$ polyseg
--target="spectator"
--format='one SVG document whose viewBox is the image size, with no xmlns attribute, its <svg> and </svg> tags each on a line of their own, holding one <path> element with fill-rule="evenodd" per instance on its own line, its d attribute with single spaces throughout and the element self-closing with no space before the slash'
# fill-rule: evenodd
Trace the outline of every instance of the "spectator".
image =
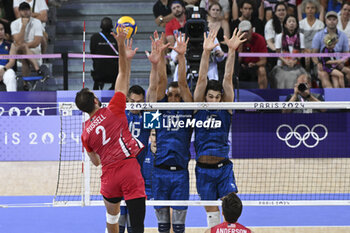
<svg viewBox="0 0 350 233">
<path fill-rule="evenodd" d="M 239 74 L 240 86 L 244 87 L 245 84 L 242 82 L 254 82 L 254 86 L 255 88 L 256 79 L 260 89 L 267 88 L 267 78 L 265 66 L 267 61 L 266 57 L 239 57 L 239 61 L 240 65 Z M 238 49 L 239 52 L 262 53 L 267 53 L 266 43 L 264 39 L 260 34 L 253 32 L 251 23 L 247 20 L 242 20 L 238 26 L 238 27 L 244 34 L 244 39 L 247 39 Z M 254 87 L 250 85 L 249 87 Z"/>
<path fill-rule="evenodd" d="M 264 21 L 264 1 L 262 0 L 255 0 L 251 3 L 253 3 L 253 8 L 252 17 L 260 19 L 262 21 Z M 242 5 L 242 1 L 244 0 L 232 0 L 232 17 L 231 21 L 235 21 L 236 20 L 240 17 L 239 11 L 239 7 L 243 6 Z"/>
<path fill-rule="evenodd" d="M 37 19 L 41 21 L 42 27 L 43 35 L 41 43 L 41 52 L 44 53 L 46 52 L 48 40 L 48 34 L 47 34 L 45 29 L 46 23 L 48 19 L 48 8 L 47 4 L 45 0 L 14 0 L 13 3 L 13 7 L 16 18 L 20 17 L 19 9 L 19 5 L 23 2 L 27 2 L 30 6 L 32 11 L 32 17 Z"/>
<path fill-rule="evenodd" d="M 20 18 L 19 18 L 11 23 L 11 27 L 12 35 L 14 39 L 14 45 L 16 46 L 17 54 L 31 55 L 32 54 L 41 54 L 41 43 L 43 34 L 42 33 L 42 28 L 40 20 L 31 17 L 32 12 L 29 4 L 23 1 L 19 6 L 19 10 Z M 32 65 L 39 76 L 44 76 L 44 78 L 48 76 L 47 69 L 46 65 L 39 66 L 41 59 L 22 59 L 22 74 L 24 77 L 30 75 L 30 65 Z M 27 89 L 26 83 L 23 89 Z"/>
<path fill-rule="evenodd" d="M 258 33 L 263 36 L 264 34 L 264 25 L 262 21 L 257 17 L 256 18 L 253 14 L 253 1 L 251 0 L 243 0 L 239 6 L 239 11 L 240 9 L 241 16 L 235 20 L 231 21 L 230 27 L 231 29 L 231 35 L 233 31 L 233 30 L 238 27 L 239 23 L 244 20 L 249 20 L 252 25 L 252 31 Z"/>
<path fill-rule="evenodd" d="M 300 28 L 300 32 L 304 34 L 305 50 L 306 53 L 311 53 L 312 49 L 312 40 L 316 33 L 324 28 L 324 23 L 320 20 L 315 17 L 315 14 L 319 12 L 320 7 L 320 3 L 316 0 L 304 0 L 301 5 L 302 11 L 306 14 L 306 18 L 302 19 L 299 23 Z M 305 65 L 307 70 L 310 71 L 311 69 L 310 58 L 305 58 Z"/>
<path fill-rule="evenodd" d="M 153 15 L 154 13 L 155 21 L 156 25 L 163 27 L 165 27 L 167 23 L 173 19 L 174 17 L 171 10 L 171 0 L 157 0 L 153 7 Z"/>
<path fill-rule="evenodd" d="M 294 93 L 287 96 L 286 100 L 284 101 L 289 102 L 315 102 L 324 101 L 322 95 L 316 93 L 312 93 L 310 89 L 311 87 L 311 79 L 310 75 L 306 74 L 299 75 L 294 86 Z M 305 113 L 320 112 L 320 111 L 324 112 L 325 110 L 302 109 L 294 109 L 296 110 L 289 109 L 285 109 L 281 111 L 284 113 L 291 113 L 289 112 L 298 113 Z"/>
<path fill-rule="evenodd" d="M 10 23 L 14 20 L 15 20 L 15 18 L 13 10 L 13 5 L 12 1 L 0 1 L 0 22 L 4 23 L 5 27 L 5 39 L 9 41 L 10 40 L 12 40 L 11 35 Z"/>
<path fill-rule="evenodd" d="M 6 91 L 17 91 L 17 84 L 16 75 L 13 69 L 11 68 L 15 65 L 15 60 L 13 59 L 1 59 L 0 62 L 0 82 L 4 83 L 6 87 Z M 14 46 L 9 42 L 5 40 L 5 25 L 4 23 L 0 21 L 0 54 L 5 55 L 14 55 L 15 53 L 15 46 Z"/>
<path fill-rule="evenodd" d="M 320 57 L 319 60 L 323 67 L 323 71 L 327 73 L 331 78 L 330 80 L 334 88 L 339 88 L 337 87 L 344 88 L 345 86 L 344 80 L 344 76 L 341 71 L 343 67 L 342 62 L 342 60 L 337 59 L 334 57 Z M 321 53 L 335 53 L 334 48 L 338 41 L 337 35 L 334 33 L 328 33 L 324 38 L 324 40 L 325 46 Z"/>
<path fill-rule="evenodd" d="M 338 30 L 342 31 L 343 32 L 347 35 L 349 43 L 349 47 L 350 45 L 350 22 L 349 24 L 350 16 L 350 2 L 346 1 L 344 1 L 342 5 L 340 13 L 340 17 L 338 17 L 338 22 L 337 26 Z"/>
<path fill-rule="evenodd" d="M 349 46 L 348 39 L 346 34 L 337 29 L 338 20 L 338 16 L 336 12 L 331 11 L 326 14 L 325 22 L 326 24 L 326 28 L 316 33 L 313 39 L 312 44 L 312 50 L 315 54 L 321 51 L 325 48 L 324 38 L 326 34 L 335 33 L 338 37 L 338 41 L 334 47 L 334 51 L 340 53 L 349 52 Z M 330 80 L 329 76 L 326 71 L 323 70 L 323 65 L 319 62 L 317 57 L 314 57 L 313 60 L 314 64 L 317 64 L 317 68 L 318 78 L 321 82 L 323 88 L 332 88 L 333 86 Z M 341 71 L 346 74 L 346 77 L 349 81 L 350 73 L 350 69 L 343 64 L 347 61 L 347 58 L 343 58 L 340 60 L 337 58 L 340 62 L 339 67 L 341 67 Z"/>
<path fill-rule="evenodd" d="M 293 15 L 297 16 L 296 0 L 266 0 L 264 1 L 265 15 L 265 20 L 268 21 L 273 17 L 272 10 L 273 9 L 277 9 L 275 8 L 278 3 L 283 3 L 285 4 L 287 8 L 286 9 L 287 11 L 285 12 L 289 15 Z"/>
<path fill-rule="evenodd" d="M 182 30 L 186 23 L 185 5 L 183 1 L 181 0 L 173 0 L 171 4 L 171 10 L 174 17 L 174 18 L 167 23 L 165 27 L 166 40 L 172 46 L 174 46 L 175 42 L 175 34 L 179 34 L 177 33 Z"/>
<path fill-rule="evenodd" d="M 302 19 L 303 21 L 303 18 L 308 17 L 308 15 L 307 11 L 311 11 L 316 10 L 313 14 L 314 18 L 318 18 L 322 23 L 324 20 L 325 13 L 325 9 L 322 4 L 321 6 L 320 0 L 303 0 L 302 3 L 297 6 L 298 11 L 298 15 L 299 23 Z M 311 24 L 310 22 L 314 22 L 309 19 L 309 22 Z M 316 7 L 315 9 L 313 8 Z M 308 5 L 310 6 L 307 6 Z"/>
<path fill-rule="evenodd" d="M 282 2 L 280 2 L 276 4 L 275 9 L 273 16 L 273 18 L 266 22 L 264 33 L 266 42 L 267 42 L 268 48 L 270 51 L 274 52 L 276 51 L 275 44 L 275 36 L 280 33 L 282 33 L 283 25 L 284 20 L 287 15 L 287 9 L 286 5 Z"/>
<path fill-rule="evenodd" d="M 228 22 L 230 17 L 230 4 L 228 0 L 201 0 L 200 5 L 200 7 L 205 9 L 208 13 L 209 11 L 209 6 L 214 3 L 218 3 L 222 6 L 221 17 Z"/>
<path fill-rule="evenodd" d="M 116 56 L 118 48 L 117 43 L 113 36 L 111 34 L 113 26 L 112 20 L 108 17 L 104 17 L 101 21 L 100 28 L 101 28 L 101 32 L 92 35 L 90 41 L 90 48 L 91 54 L 113 55 Z M 118 74 L 118 59 L 110 59 L 93 59 L 93 69 L 91 73 L 94 83 L 93 90 L 103 89 L 105 83 L 112 83 L 110 89 L 113 89 L 115 85 L 115 78 Z M 114 49 L 111 47 L 113 45 Z"/>
<path fill-rule="evenodd" d="M 304 47 L 304 38 L 303 34 L 299 32 L 299 27 L 298 22 L 296 16 L 290 15 L 285 18 L 283 25 L 283 33 L 277 34 L 275 43 L 276 47 L 276 52 L 280 53 L 303 53 Z M 278 63 L 276 67 L 272 70 L 270 74 L 272 79 L 272 86 L 280 89 L 283 88 L 293 88 L 296 78 L 301 74 L 306 72 L 302 66 L 301 67 L 300 59 L 296 58 L 283 57 L 279 57 Z"/>
<path fill-rule="evenodd" d="M 243 206 L 242 208 L 242 203 L 240 199 L 236 194 L 236 193 L 233 192 L 222 198 L 222 210 L 224 218 L 224 222 L 211 228 L 206 230 L 205 233 L 227 232 L 240 232 L 251 233 L 252 231 L 248 228 L 242 225 L 237 222 L 242 212 Z"/>
</svg>

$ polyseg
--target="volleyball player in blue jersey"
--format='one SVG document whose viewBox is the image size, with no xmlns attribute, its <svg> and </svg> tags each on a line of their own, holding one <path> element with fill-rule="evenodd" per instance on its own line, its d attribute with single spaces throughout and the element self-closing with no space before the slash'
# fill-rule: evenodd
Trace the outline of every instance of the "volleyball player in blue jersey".
<svg viewBox="0 0 350 233">
<path fill-rule="evenodd" d="M 148 146 L 150 131 L 149 129 L 144 129 L 143 124 L 143 111 L 139 110 L 126 110 L 125 112 L 128 122 L 129 126 L 129 130 L 134 138 L 137 138 L 146 147 L 140 153 L 137 157 L 137 159 L 142 169 L 143 163 L 148 150 L 147 146 Z M 127 96 L 127 101 L 130 103 L 140 103 L 145 102 L 145 91 L 142 87 L 138 85 L 134 85 L 129 88 Z M 121 215 L 119 219 L 119 232 L 124 233 L 125 229 L 125 225 L 127 224 L 128 232 L 131 233 L 132 231 L 130 224 L 130 220 L 126 206 L 121 206 Z"/>
<path fill-rule="evenodd" d="M 213 121 L 220 122 L 219 127 L 203 128 L 195 127 L 195 133 L 196 167 L 196 179 L 197 191 L 200 196 L 201 200 L 217 200 L 232 192 L 238 192 L 233 172 L 233 165 L 228 156 L 229 150 L 229 132 L 231 121 L 232 110 L 200 110 L 193 115 L 196 121 L 200 120 L 204 121 L 209 119 Z M 194 95 L 194 102 L 234 102 L 234 96 L 233 84 L 232 80 L 235 60 L 235 50 L 244 42 L 242 33 L 236 29 L 231 39 L 225 37 L 225 41 L 229 49 L 226 62 L 224 79 L 222 84 L 214 80 L 208 81 L 207 78 L 209 59 L 212 49 L 218 45 L 214 42 L 217 32 L 213 31 L 209 32 L 208 36 L 204 34 L 203 51 L 200 64 L 199 75 Z M 220 223 L 220 212 L 218 206 L 206 206 L 208 227 L 212 227 Z"/>
<path fill-rule="evenodd" d="M 191 134 L 191 129 L 178 126 L 178 121 L 185 121 L 192 118 L 192 111 L 176 110 L 167 110 L 165 111 L 160 111 L 159 116 L 161 127 L 156 130 L 156 135 L 157 151 L 154 160 L 154 167 L 152 181 L 153 196 L 155 200 L 189 200 L 189 181 L 188 164 L 190 157 L 190 153 L 189 149 Z M 162 49 L 162 54 L 158 66 L 158 84 L 156 79 L 150 80 L 150 87 L 152 100 L 162 102 L 170 102 L 168 103 L 187 101 L 190 93 L 187 83 L 171 83 L 166 94 L 167 82 L 167 77 L 164 56 L 164 49 Z M 173 206 L 172 219 L 172 225 L 174 233 L 182 233 L 185 229 L 185 220 L 187 212 L 187 206 Z M 158 221 L 158 231 L 166 233 L 170 231 L 170 208 L 163 206 L 156 206 L 155 208 Z M 177 39 L 177 45 L 174 49 L 178 52 L 178 58 L 179 76 L 186 77 L 186 72 L 185 55 L 187 44 L 181 34 Z M 155 41 L 153 41 L 153 46 L 163 46 L 161 40 L 158 40 L 158 35 L 155 34 Z"/>
</svg>

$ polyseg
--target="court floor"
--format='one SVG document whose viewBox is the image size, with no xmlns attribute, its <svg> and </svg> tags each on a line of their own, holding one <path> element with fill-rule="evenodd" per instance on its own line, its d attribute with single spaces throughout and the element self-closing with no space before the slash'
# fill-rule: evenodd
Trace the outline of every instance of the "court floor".
<svg viewBox="0 0 350 233">
<path fill-rule="evenodd" d="M 105 217 L 105 208 L 101 207 L 19 207 L 0 208 L 0 233 L 65 233 L 69 232 L 80 233 L 104 233 Z M 255 233 L 264 232 L 272 232 L 272 230 L 264 230 L 264 228 L 274 229 L 283 229 L 278 232 L 323 232 L 327 233 L 338 232 L 350 232 L 350 206 L 285 206 L 259 207 L 245 206 L 239 222 L 254 229 Z M 202 232 L 206 224 L 206 216 L 203 207 L 189 207 L 186 222 L 187 232 Z M 0 204 L 40 203 L 48 203 L 52 202 L 53 196 L 0 196 Z M 153 207 L 147 207 L 145 225 L 146 228 L 156 228 L 157 224 L 154 212 Z M 313 227 L 318 227 L 313 231 Z"/>
</svg>

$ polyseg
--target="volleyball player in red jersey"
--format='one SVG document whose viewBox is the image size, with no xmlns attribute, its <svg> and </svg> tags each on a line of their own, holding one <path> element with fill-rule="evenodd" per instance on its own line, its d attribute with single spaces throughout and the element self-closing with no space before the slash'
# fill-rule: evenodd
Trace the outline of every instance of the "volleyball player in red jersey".
<svg viewBox="0 0 350 233">
<path fill-rule="evenodd" d="M 222 232 L 229 233 L 251 233 L 252 231 L 244 226 L 238 223 L 237 221 L 240 216 L 242 212 L 242 203 L 240 199 L 236 194 L 237 193 L 232 192 L 226 196 L 222 199 L 222 210 L 224 217 L 224 222 L 213 227 L 205 231 L 205 233 L 218 233 Z"/>
<path fill-rule="evenodd" d="M 82 134 L 82 142 L 92 162 L 95 166 L 102 165 L 101 190 L 106 208 L 107 229 L 109 233 L 118 233 L 118 222 L 120 214 L 120 201 L 124 196 L 129 212 L 133 233 L 144 233 L 145 204 L 145 189 L 144 182 L 136 156 L 140 153 L 144 146 L 140 141 L 133 137 L 128 128 L 128 122 L 125 114 L 126 102 L 126 96 L 129 84 L 131 61 L 137 50 L 132 48 L 132 40 L 128 40 L 125 46 L 126 34 L 121 26 L 117 28 L 118 33 L 113 35 L 118 43 L 119 53 L 119 71 L 115 86 L 115 93 L 107 108 L 101 108 L 101 103 L 94 93 L 87 88 L 83 88 L 76 96 L 75 102 L 80 110 L 89 114 L 91 118 L 85 122 L 85 127 Z"/>
</svg>

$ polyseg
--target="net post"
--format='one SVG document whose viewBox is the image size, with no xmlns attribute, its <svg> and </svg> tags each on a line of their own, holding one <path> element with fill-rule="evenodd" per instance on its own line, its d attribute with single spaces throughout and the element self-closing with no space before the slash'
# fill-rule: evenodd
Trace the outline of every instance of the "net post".
<svg viewBox="0 0 350 233">
<path fill-rule="evenodd" d="M 63 65 L 63 88 L 64 90 L 68 90 L 68 53 L 66 52 L 64 53 L 62 53 Z"/>
<path fill-rule="evenodd" d="M 83 184 L 85 185 L 82 185 L 82 201 L 83 205 L 88 206 L 90 205 L 90 172 L 91 174 L 90 165 L 90 160 L 84 148 L 83 157 Z"/>
</svg>

